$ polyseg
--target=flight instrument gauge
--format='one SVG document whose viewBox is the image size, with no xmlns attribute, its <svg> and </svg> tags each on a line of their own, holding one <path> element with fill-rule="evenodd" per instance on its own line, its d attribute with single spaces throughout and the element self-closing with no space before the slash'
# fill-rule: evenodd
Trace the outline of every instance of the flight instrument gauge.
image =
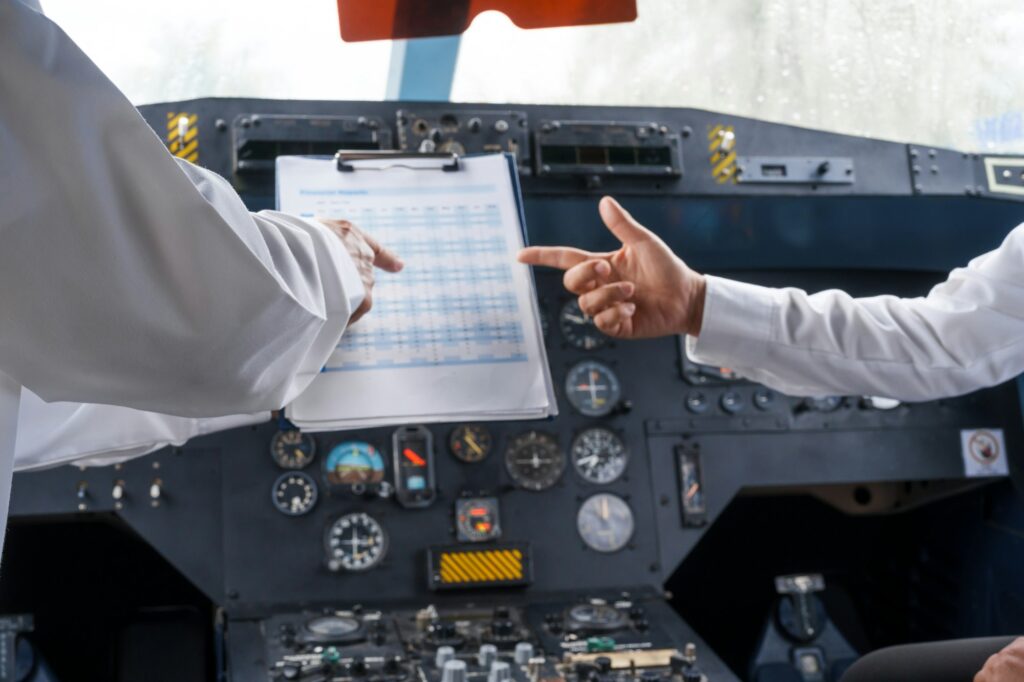
<svg viewBox="0 0 1024 682">
<path fill-rule="evenodd" d="M 362 441 L 348 441 L 335 446 L 328 454 L 323 463 L 324 475 L 328 484 L 338 486 L 363 487 L 380 484 L 384 478 L 384 461 L 377 449 L 370 444 Z"/>
<path fill-rule="evenodd" d="M 457 427 L 453 430 L 449 439 L 449 447 L 453 455 L 458 459 L 467 463 L 475 463 L 484 460 L 492 449 L 492 436 L 485 426 L 465 424 Z"/>
<path fill-rule="evenodd" d="M 312 462 L 316 451 L 316 444 L 312 435 L 304 433 L 297 429 L 279 430 L 271 439 L 270 451 L 274 462 L 280 467 L 286 469 L 303 469 Z"/>
<path fill-rule="evenodd" d="M 457 529 L 457 539 L 461 542 L 481 542 L 496 539 L 501 536 L 498 501 L 496 497 L 479 497 L 475 498 L 461 498 L 456 501 L 455 510 Z"/>
<path fill-rule="evenodd" d="M 574 467 L 581 477 L 593 484 L 609 484 L 618 479 L 624 472 L 628 461 L 628 453 L 622 440 L 611 430 L 603 428 L 591 428 L 580 433 L 574 440 L 571 447 L 571 456 Z"/>
<path fill-rule="evenodd" d="M 284 473 L 274 482 L 271 493 L 273 504 L 281 513 L 291 516 L 301 516 L 312 510 L 316 503 L 318 494 L 316 482 L 306 473 L 296 471 Z"/>
<path fill-rule="evenodd" d="M 573 347 L 584 350 L 592 350 L 600 348 L 607 342 L 608 338 L 598 330 L 592 318 L 582 312 L 576 299 L 572 299 L 562 307 L 559 318 L 559 326 L 566 341 Z"/>
<path fill-rule="evenodd" d="M 619 551 L 626 546 L 632 537 L 635 526 L 632 510 L 622 498 L 608 493 L 599 493 L 587 499 L 581 506 L 577 515 L 577 529 L 585 544 L 593 550 L 606 553 Z"/>
<path fill-rule="evenodd" d="M 328 527 L 325 536 L 325 547 L 327 555 L 327 564 L 331 571 L 365 571 L 373 568 L 381 562 L 386 554 L 388 542 L 384 529 L 375 519 L 365 513 L 351 513 L 339 518 Z"/>
<path fill-rule="evenodd" d="M 515 482 L 522 488 L 533 491 L 539 491 L 549 488 L 559 480 L 566 465 L 566 459 L 555 437 L 549 434 L 536 431 L 529 431 L 513 438 L 508 445 L 505 456 L 506 469 Z"/>
<path fill-rule="evenodd" d="M 573 366 L 567 374 L 565 384 L 566 393 L 570 403 L 580 414 L 590 417 L 601 417 L 610 414 L 621 400 L 621 386 L 617 377 L 611 368 L 604 364 L 594 361 L 583 361 Z"/>
</svg>

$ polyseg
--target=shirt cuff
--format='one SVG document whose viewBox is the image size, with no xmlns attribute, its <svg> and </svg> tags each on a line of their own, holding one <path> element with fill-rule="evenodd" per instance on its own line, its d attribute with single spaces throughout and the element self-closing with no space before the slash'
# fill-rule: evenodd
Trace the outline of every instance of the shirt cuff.
<svg viewBox="0 0 1024 682">
<path fill-rule="evenodd" d="M 740 366 L 755 367 L 759 365 L 773 334 L 773 322 L 778 304 L 777 290 L 769 288 L 706 275 L 706 288 L 704 310 L 701 331 L 698 337 L 687 335 L 686 340 L 687 355 L 695 362 L 715 366 Z"/>
</svg>

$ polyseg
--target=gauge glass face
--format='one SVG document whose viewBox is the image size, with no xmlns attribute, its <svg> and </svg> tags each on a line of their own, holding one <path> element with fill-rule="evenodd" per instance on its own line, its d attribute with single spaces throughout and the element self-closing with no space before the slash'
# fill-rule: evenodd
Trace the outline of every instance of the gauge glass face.
<svg viewBox="0 0 1024 682">
<path fill-rule="evenodd" d="M 617 376 L 607 365 L 593 361 L 585 361 L 577 364 L 570 369 L 566 377 L 565 388 L 567 396 L 571 404 L 580 414 L 590 417 L 598 417 L 605 416 L 612 412 L 621 398 L 621 387 Z"/>
<path fill-rule="evenodd" d="M 277 431 L 271 441 L 271 454 L 276 464 L 280 467 L 286 469 L 301 469 L 309 465 L 314 459 L 316 450 L 315 441 L 312 435 L 306 434 L 296 429 Z"/>
<path fill-rule="evenodd" d="M 571 608 L 568 613 L 568 619 L 571 626 L 584 629 L 611 630 L 623 627 L 627 624 L 627 618 L 625 614 L 612 606 L 605 604 L 581 604 Z"/>
<path fill-rule="evenodd" d="M 456 503 L 457 539 L 462 542 L 481 542 L 499 538 L 501 534 L 499 515 L 498 500 L 494 497 L 482 497 L 459 499 Z"/>
<path fill-rule="evenodd" d="M 577 529 L 585 544 L 592 549 L 600 552 L 609 553 L 618 551 L 625 547 L 632 537 L 634 530 L 634 517 L 628 504 L 618 496 L 606 493 L 599 493 L 588 498 L 580 508 L 577 517 Z"/>
<path fill-rule="evenodd" d="M 836 410 L 842 405 L 843 399 L 841 396 L 826 396 L 822 397 L 806 398 L 806 405 L 812 410 L 820 412 L 831 412 Z"/>
<path fill-rule="evenodd" d="M 562 307 L 559 317 L 559 325 L 565 339 L 572 347 L 584 350 L 593 350 L 603 347 L 607 341 L 608 337 L 601 333 L 595 325 L 593 319 L 582 312 L 576 300 L 572 299 Z"/>
<path fill-rule="evenodd" d="M 618 479 L 625 471 L 628 460 L 628 454 L 622 440 L 612 431 L 602 428 L 593 428 L 581 432 L 574 440 L 571 447 L 571 454 L 574 467 L 581 477 L 593 484 L 609 484 Z"/>
<path fill-rule="evenodd" d="M 357 484 L 370 485 L 380 483 L 384 477 L 384 461 L 378 451 L 371 444 L 361 441 L 348 441 L 335 446 L 324 460 L 324 474 L 328 483 L 332 485 L 353 485 Z"/>
<path fill-rule="evenodd" d="M 276 508 L 284 514 L 291 516 L 301 516 L 312 510 L 316 503 L 318 494 L 316 482 L 308 475 L 302 472 L 295 471 L 282 474 L 274 483 L 272 489 L 272 500 Z"/>
<path fill-rule="evenodd" d="M 331 570 L 364 571 L 375 567 L 383 560 L 387 550 L 387 537 L 381 525 L 374 518 L 364 513 L 352 513 L 339 518 L 327 529 L 325 541 L 328 566 Z"/>
<path fill-rule="evenodd" d="M 449 446 L 452 453 L 459 460 L 468 463 L 475 463 L 484 460 L 492 449 L 492 437 L 487 428 L 481 425 L 464 424 L 455 428 L 451 434 L 449 441 Z"/>
<path fill-rule="evenodd" d="M 321 616 L 310 620 L 305 624 L 308 631 L 320 637 L 333 638 L 345 637 L 357 632 L 360 630 L 360 622 L 354 618 L 337 616 Z"/>
<path fill-rule="evenodd" d="M 506 451 L 506 468 L 513 480 L 524 489 L 535 491 L 545 490 L 555 484 L 561 476 L 566 464 L 566 459 L 555 437 L 548 434 L 530 430 L 512 439 Z"/>
</svg>

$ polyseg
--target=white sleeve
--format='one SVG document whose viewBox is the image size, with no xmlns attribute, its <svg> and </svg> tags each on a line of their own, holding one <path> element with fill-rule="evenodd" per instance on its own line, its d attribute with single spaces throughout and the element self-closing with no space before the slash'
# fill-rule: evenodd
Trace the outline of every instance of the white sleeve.
<svg viewBox="0 0 1024 682">
<path fill-rule="evenodd" d="M 228 429 L 265 422 L 271 417 L 269 411 L 254 414 L 207 418 L 180 417 L 141 411 L 119 406 L 60 402 L 46 403 L 26 389 L 22 389 L 17 431 L 14 471 L 34 470 L 70 463 L 82 466 L 108 465 L 138 457 L 167 446 L 182 445 L 192 438 Z"/>
<path fill-rule="evenodd" d="M 0 0 L 0 237 L 0 369 L 47 401 L 106 403 L 186 416 L 210 416 L 256 412 L 283 406 L 306 387 L 332 352 L 363 292 L 354 265 L 338 239 L 323 225 L 274 212 L 250 214 L 227 182 L 214 174 L 175 160 L 129 102 L 55 24 L 15 0 Z"/>
<path fill-rule="evenodd" d="M 1024 224 L 1011 231 L 1000 247 L 951 272 L 947 280 L 933 288 L 926 297 L 908 298 L 881 296 L 855 299 L 840 291 L 830 290 L 811 295 L 797 289 L 771 289 L 709 276 L 700 338 L 687 337 L 687 348 L 694 361 L 733 368 L 746 377 L 792 395 L 858 394 L 884 396 L 910 401 L 921 401 L 961 394 L 1003 382 L 1024 372 Z"/>
</svg>

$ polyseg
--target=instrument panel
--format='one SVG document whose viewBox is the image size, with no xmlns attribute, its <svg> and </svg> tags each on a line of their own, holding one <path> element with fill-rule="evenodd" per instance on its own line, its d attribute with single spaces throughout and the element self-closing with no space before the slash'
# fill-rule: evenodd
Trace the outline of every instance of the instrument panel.
<svg viewBox="0 0 1024 682">
<path fill-rule="evenodd" d="M 576 680 L 634 680 L 635 650 L 663 652 L 643 663 L 663 679 L 683 679 L 686 660 L 672 658 L 690 642 L 707 651 L 698 634 L 669 612 L 661 588 L 733 498 L 746 488 L 962 479 L 961 429 L 1001 428 L 1010 448 L 1024 445 L 1017 389 L 1010 384 L 955 399 L 912 404 L 859 395 L 791 397 L 745 380 L 730 369 L 693 363 L 678 337 L 622 342 L 603 336 L 562 286 L 560 273 L 538 270 L 535 276 L 547 352 L 561 414 L 556 419 L 519 422 L 416 424 L 313 434 L 296 431 L 283 419 L 209 436 L 113 467 L 81 470 L 71 467 L 17 475 L 11 506 L 13 519 L 112 515 L 123 521 L 228 615 L 235 660 L 254 661 L 251 678 L 296 679 L 328 670 L 345 679 L 371 674 L 399 681 L 418 669 L 429 682 L 453 682 L 506 665 L 516 682 L 550 675 Z M 530 241 L 605 251 L 617 245 L 596 216 L 596 197 L 618 194 L 633 214 L 700 270 L 773 286 L 840 287 L 856 295 L 925 293 L 948 269 L 996 244 L 1018 221 L 1019 207 L 995 188 L 942 185 L 940 171 L 924 191 L 915 192 L 909 174 L 910 146 L 823 133 L 694 110 L 399 103 L 200 100 L 142 107 L 149 124 L 164 131 L 175 113 L 197 113 L 200 163 L 227 176 L 253 211 L 273 207 L 273 158 L 280 153 L 330 153 L 335 147 L 466 153 L 504 150 L 517 156 Z M 801 182 L 744 181 L 729 156 L 805 167 L 808 159 L 842 159 L 849 181 L 810 176 Z M 983 159 L 943 157 L 942 163 L 964 165 L 949 175 L 984 174 Z M 709 651 L 704 666 L 713 681 L 735 679 Z M 530 669 L 531 656 L 524 643 L 550 656 Z"/>
</svg>

